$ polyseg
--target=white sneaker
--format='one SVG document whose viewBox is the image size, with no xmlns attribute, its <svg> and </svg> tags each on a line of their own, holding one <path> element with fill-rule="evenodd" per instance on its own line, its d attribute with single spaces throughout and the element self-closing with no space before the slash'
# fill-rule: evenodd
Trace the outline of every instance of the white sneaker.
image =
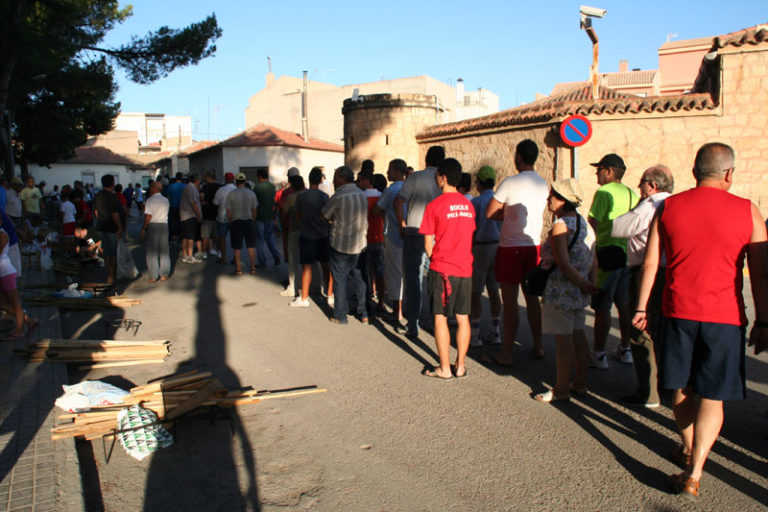
<svg viewBox="0 0 768 512">
<path fill-rule="evenodd" d="M 327 305 L 332 308 L 334 307 L 335 303 L 335 301 L 334 296 L 331 296 L 327 297 Z"/>
<path fill-rule="evenodd" d="M 593 352 L 590 356 L 590 361 L 589 368 L 595 368 L 601 370 L 605 370 L 609 369 L 609 366 L 606 354 L 604 353 L 598 356 Z"/>
<path fill-rule="evenodd" d="M 621 362 L 621 363 L 630 365 L 633 364 L 633 359 L 631 349 L 628 348 L 618 347 L 614 354 L 613 354 L 615 358 Z"/>
<path fill-rule="evenodd" d="M 309 298 L 305 299 L 302 299 L 301 297 L 297 297 L 288 305 L 291 307 L 309 307 L 310 303 Z"/>
<path fill-rule="evenodd" d="M 212 256 L 217 256 L 217 251 L 214 249 L 209 249 L 208 254 Z"/>
<path fill-rule="evenodd" d="M 202 261 L 206 259 L 207 258 L 207 254 L 203 252 L 199 252 L 194 255 L 194 258 L 198 260 L 198 261 Z"/>
<path fill-rule="evenodd" d="M 280 295 L 286 297 L 294 297 L 296 296 L 295 291 L 291 288 L 290 287 L 285 289 L 280 292 Z"/>
</svg>

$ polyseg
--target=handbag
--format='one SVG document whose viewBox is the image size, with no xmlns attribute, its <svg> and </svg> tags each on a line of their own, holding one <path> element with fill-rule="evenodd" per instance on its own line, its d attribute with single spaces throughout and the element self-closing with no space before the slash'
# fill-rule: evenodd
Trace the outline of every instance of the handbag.
<svg viewBox="0 0 768 512">
<path fill-rule="evenodd" d="M 541 264 L 526 273 L 521 284 L 525 294 L 539 297 L 543 296 L 549 276 L 558 267 L 554 263 L 548 268 L 543 268 Z M 569 253 L 579 236 L 581 225 L 581 217 L 577 215 L 577 227 L 574 236 L 568 245 L 568 251 Z"/>
</svg>

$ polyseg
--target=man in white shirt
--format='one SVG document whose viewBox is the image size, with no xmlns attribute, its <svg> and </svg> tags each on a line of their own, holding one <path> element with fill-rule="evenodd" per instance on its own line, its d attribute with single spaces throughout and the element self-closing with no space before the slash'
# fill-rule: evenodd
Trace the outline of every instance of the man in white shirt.
<svg viewBox="0 0 768 512">
<path fill-rule="evenodd" d="M 513 351 L 519 320 L 518 295 L 523 276 L 539 264 L 540 259 L 543 218 L 549 192 L 546 180 L 533 170 L 539 151 L 537 145 L 530 138 L 517 143 L 515 155 L 515 165 L 519 174 L 509 176 L 502 181 L 486 208 L 486 218 L 503 221 L 495 261 L 495 277 L 501 288 L 503 306 L 503 337 L 501 351 L 491 358 L 492 363 L 502 366 L 512 366 L 514 358 Z M 542 358 L 546 355 L 542 345 L 541 322 L 541 308 L 538 298 L 524 293 L 528 321 L 534 341 L 532 353 L 536 358 Z"/>
<path fill-rule="evenodd" d="M 144 213 L 144 223 L 139 237 L 146 242 L 146 259 L 150 283 L 167 280 L 170 274 L 171 266 L 169 248 L 169 239 L 168 218 L 170 207 L 169 200 L 162 195 L 162 183 L 158 181 L 153 181 L 147 193 L 151 195 L 146 202 Z"/>
<path fill-rule="evenodd" d="M 635 311 L 642 265 L 645 255 L 650 225 L 656 211 L 671 194 L 674 187 L 674 180 L 669 168 L 663 165 L 656 165 L 643 172 L 639 185 L 641 200 L 633 209 L 613 220 L 611 237 L 627 238 L 627 263 L 630 275 L 630 311 Z M 656 408 L 660 403 L 658 391 L 656 358 L 653 341 L 659 339 L 661 332 L 661 301 L 665 280 L 665 270 L 658 271 L 647 308 L 648 327 L 643 331 L 631 327 L 631 348 L 637 380 L 637 388 L 633 394 L 622 398 L 622 402 L 626 405 L 639 407 Z"/>
</svg>

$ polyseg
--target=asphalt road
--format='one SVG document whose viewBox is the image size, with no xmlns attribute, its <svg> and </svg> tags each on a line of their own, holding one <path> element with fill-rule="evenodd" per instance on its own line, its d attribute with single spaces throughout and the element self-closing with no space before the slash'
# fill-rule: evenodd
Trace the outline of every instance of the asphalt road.
<svg viewBox="0 0 768 512">
<path fill-rule="evenodd" d="M 105 336 L 103 318 L 125 317 L 142 321 L 137 339 L 172 339 L 173 354 L 164 365 L 72 373 L 72 380 L 105 378 L 126 385 L 195 367 L 211 370 L 229 387 L 252 386 L 257 389 L 277 389 L 314 384 L 329 390 L 324 393 L 239 407 L 231 421 L 207 417 L 176 423 L 174 446 L 138 463 L 115 446 L 107 463 L 110 446 L 96 442 L 82 449 L 85 471 L 91 475 L 88 504 L 108 510 L 270 510 L 364 511 L 641 510 L 765 510 L 768 505 L 768 355 L 748 357 L 749 399 L 727 404 L 724 430 L 705 469 L 700 502 L 694 506 L 668 491 L 666 476 L 677 469 L 665 456 L 677 439 L 670 409 L 632 410 L 620 406 L 618 398 L 634 389 L 632 368 L 613 360 L 608 371 L 590 370 L 589 397 L 558 406 L 538 403 L 529 396 L 554 382 L 554 340 L 546 336 L 547 357 L 541 362 L 530 357 L 531 336 L 523 320 L 516 366 L 507 372 L 476 362 L 481 352 L 497 350 L 494 345 L 471 350 L 466 380 L 442 382 L 420 376 L 421 369 L 437 360 L 433 338 L 425 333 L 414 343 L 377 320 L 367 327 L 352 319 L 347 327 L 329 324 L 329 310 L 317 296 L 309 308 L 294 309 L 278 294 L 284 268 L 262 270 L 258 276 L 232 276 L 230 266 L 207 263 L 192 265 L 179 263 L 168 283 L 149 284 L 144 276 L 127 287 L 127 293 L 145 302 L 122 312 L 64 314 L 64 334 L 86 338 Z M 115 338 L 131 339 L 131 332 L 119 331 Z M 617 342 L 615 328 L 608 343 L 611 349 Z M 140 262 L 144 252 L 138 247 L 133 254 Z"/>
</svg>

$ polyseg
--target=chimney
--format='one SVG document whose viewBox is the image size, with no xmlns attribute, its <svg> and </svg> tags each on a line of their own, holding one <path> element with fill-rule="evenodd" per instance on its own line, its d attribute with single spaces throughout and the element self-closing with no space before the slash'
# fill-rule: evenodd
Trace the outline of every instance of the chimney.
<svg viewBox="0 0 768 512">
<path fill-rule="evenodd" d="M 619 72 L 627 72 L 628 70 L 628 60 L 626 59 L 621 59 L 619 62 Z"/>
<path fill-rule="evenodd" d="M 464 106 L 464 97 L 465 93 L 464 82 L 462 78 L 458 78 L 456 85 L 456 104 L 457 108 Z"/>
<path fill-rule="evenodd" d="M 274 81 L 274 75 L 272 71 L 272 62 L 270 57 L 267 57 L 268 65 L 268 74 L 267 72 L 265 83 L 266 87 L 269 87 Z"/>
<path fill-rule="evenodd" d="M 306 143 L 308 140 L 308 131 L 307 108 L 307 100 L 308 78 L 308 72 L 303 70 L 303 88 L 301 97 L 302 105 L 302 117 L 301 121 L 302 133 L 302 137 Z"/>
</svg>

